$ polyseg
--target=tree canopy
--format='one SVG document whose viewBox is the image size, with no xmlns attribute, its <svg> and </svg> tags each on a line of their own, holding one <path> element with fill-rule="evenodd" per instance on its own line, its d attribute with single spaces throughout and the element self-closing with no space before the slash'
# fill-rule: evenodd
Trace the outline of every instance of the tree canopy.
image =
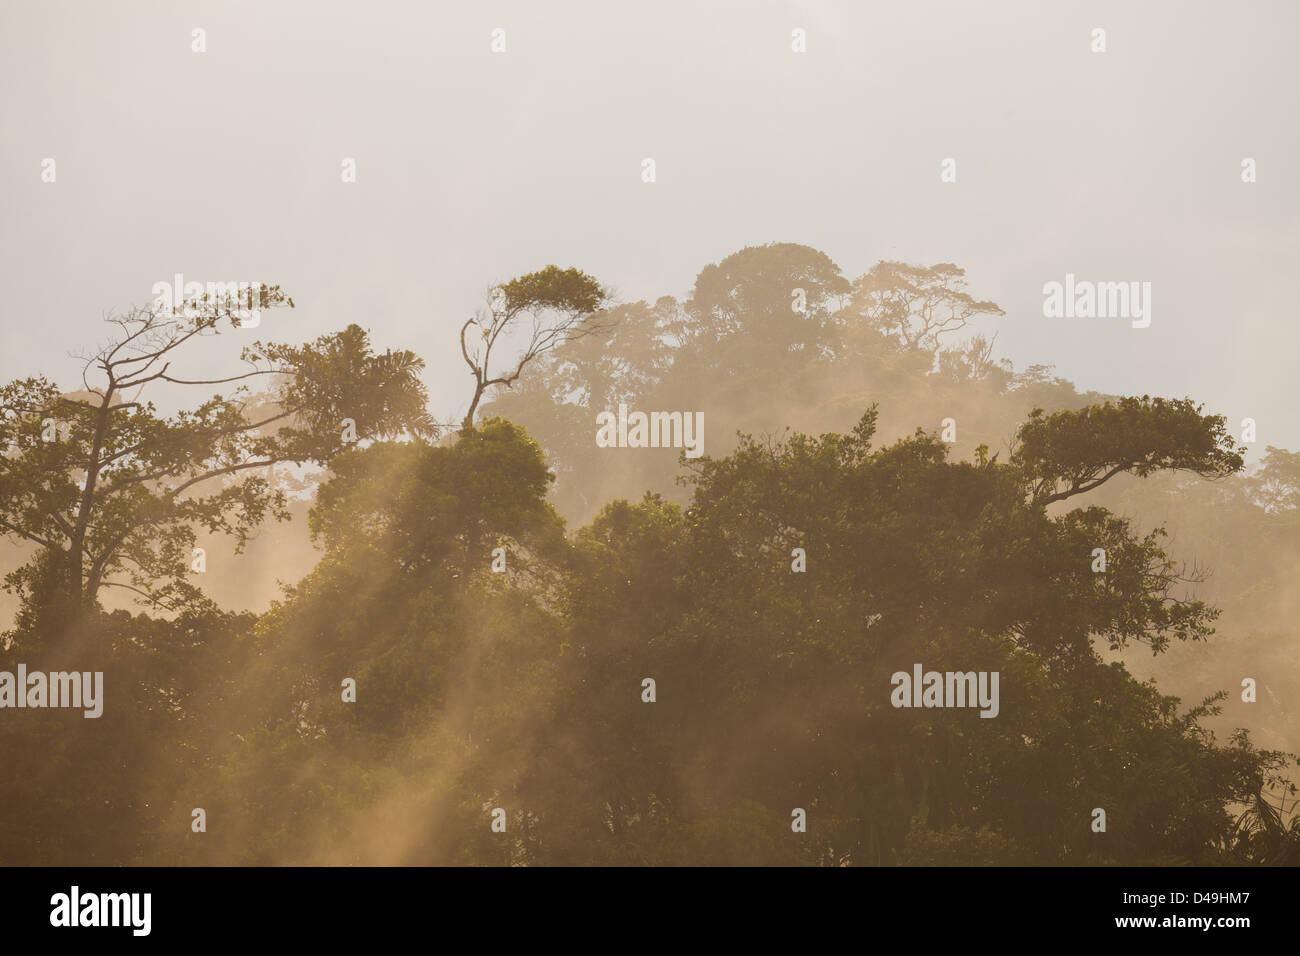
<svg viewBox="0 0 1300 956">
<path fill-rule="evenodd" d="M 0 444 L 9 450 L 0 460 L 0 531 L 39 548 L 33 560 L 10 575 L 7 583 L 28 597 L 28 610 L 45 609 L 45 630 L 54 632 L 94 604 L 102 588 L 118 588 L 134 593 L 153 606 L 174 610 L 201 597 L 188 578 L 197 530 L 233 536 L 242 546 L 252 529 L 269 517 L 284 518 L 285 496 L 254 471 L 280 463 L 326 462 L 350 441 L 406 433 L 435 434 L 419 373 L 424 363 L 406 350 L 373 355 L 365 331 L 354 325 L 304 346 L 254 344 L 244 350 L 245 369 L 212 380 L 187 377 L 176 368 L 203 335 L 219 334 L 231 313 L 215 308 L 190 318 L 140 309 L 109 319 L 119 335 L 85 360 L 80 391 L 69 395 L 41 376 L 12 382 L 0 389 Z M 187 391 L 214 385 L 229 385 L 232 393 L 215 395 L 173 415 L 164 415 L 145 394 L 162 386 Z M 248 383 L 264 379 L 269 387 L 255 394 Z"/>
<path fill-rule="evenodd" d="M 1224 418 L 1187 398 L 1081 396 L 1040 366 L 1019 373 L 992 360 L 986 343 L 956 354 L 893 313 L 864 319 L 861 298 L 897 283 L 952 300 L 959 316 L 992 304 L 960 298 L 956 266 L 879 268 L 854 284 L 815 249 L 782 243 L 747 249 L 703 270 L 689 299 L 617 304 L 585 273 L 551 267 L 502 285 L 492 310 L 460 329 L 476 387 L 468 416 L 454 433 L 431 417 L 413 352 L 376 353 L 359 325 L 302 345 L 252 344 L 246 370 L 206 382 L 175 371 L 190 332 L 145 313 L 119 322 L 122 337 L 94 355 L 78 393 L 35 376 L 4 387 L 3 529 L 31 550 L 7 582 L 23 599 L 14 628 L 0 642 L 0 670 L 103 670 L 112 703 L 96 721 L 66 711 L 6 710 L 0 746 L 12 758 L 1 786 L 0 863 L 1042 865 L 1300 863 L 1300 824 L 1291 808 L 1293 755 L 1220 723 L 1230 705 L 1221 668 L 1194 675 L 1203 692 L 1185 702 L 1135 674 L 1129 651 L 1185 669 L 1222 646 L 1215 628 L 1264 627 L 1241 601 L 1226 614 L 1203 594 L 1208 578 L 1176 554 L 1151 502 L 1191 501 L 1177 528 L 1197 534 L 1223 520 L 1251 530 L 1222 561 L 1235 587 L 1254 550 L 1296 551 L 1297 456 L 1275 447 L 1251 474 Z M 286 513 L 285 494 L 259 475 L 272 462 L 319 465 L 305 527 L 318 549 L 316 563 L 261 614 L 222 608 L 203 595 L 188 562 L 199 530 L 243 543 L 258 524 Z M 619 402 L 727 415 L 749 403 L 844 425 L 742 433 L 692 460 L 669 451 L 596 459 L 593 412 Z M 897 706 L 894 677 L 922 670 L 1000 676 L 996 715 L 972 706 Z M 540 330 L 506 372 L 488 371 L 492 338 L 528 315 Z M 141 387 L 234 388 L 163 415 Z M 144 609 L 109 608 L 102 595 L 116 581 L 138 590 Z M 964 447 L 942 436 L 937 413 L 957 397 Z M 590 515 L 568 523 L 562 514 L 575 493 L 590 495 Z M 601 497 L 611 475 L 652 490 Z M 196 807 L 210 823 L 201 840 L 192 827 Z"/>
</svg>

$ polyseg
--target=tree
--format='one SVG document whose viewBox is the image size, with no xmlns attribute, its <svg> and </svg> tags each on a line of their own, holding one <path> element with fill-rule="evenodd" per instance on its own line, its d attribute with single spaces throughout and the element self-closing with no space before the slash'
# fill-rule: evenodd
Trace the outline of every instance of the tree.
<svg viewBox="0 0 1300 956">
<path fill-rule="evenodd" d="M 1255 501 L 1269 514 L 1281 515 L 1300 508 L 1300 453 L 1289 451 L 1269 445 L 1257 471 L 1249 480 L 1248 486 Z"/>
<path fill-rule="evenodd" d="M 577 269 L 560 270 L 557 266 L 550 265 L 542 270 L 512 280 L 494 289 L 489 309 L 480 311 L 465 322 L 459 334 L 462 355 L 474 378 L 475 389 L 461 428 L 466 432 L 472 429 L 474 416 L 483 397 L 489 388 L 500 385 L 509 387 L 519 379 L 528 363 L 569 340 L 591 334 L 604 328 L 608 323 L 591 315 L 610 297 L 594 278 Z M 505 334 L 507 342 L 526 316 L 531 320 L 524 345 L 509 371 L 491 372 L 492 351 Z"/>
<path fill-rule="evenodd" d="M 1224 478 L 1241 470 L 1245 446 L 1238 446 L 1225 428 L 1224 416 L 1201 416 L 1202 407 L 1188 399 L 1174 400 L 1141 396 L 1045 415 L 1042 409 L 1034 409 L 1020 429 L 1011 462 L 1024 469 L 1033 499 L 1042 506 L 1093 490 L 1124 471 L 1141 478 L 1161 470 L 1188 471 L 1207 478 Z"/>
<path fill-rule="evenodd" d="M 600 316 L 600 330 L 569 340 L 530 364 L 518 383 L 508 391 L 498 391 L 479 411 L 520 423 L 544 446 L 548 464 L 557 474 L 552 500 L 563 513 L 575 518 L 593 514 L 604 497 L 594 485 L 603 479 L 616 482 L 620 473 L 636 466 L 633 455 L 615 463 L 606 458 L 601 469 L 581 467 L 589 462 L 593 449 L 591 424 L 596 411 L 616 409 L 622 401 L 632 406 L 653 400 L 663 407 L 671 399 L 660 391 L 665 373 L 671 369 L 675 350 L 666 338 L 666 329 L 681 307 L 671 298 L 664 297 L 652 307 L 643 302 L 613 306 Z M 672 473 L 663 476 L 665 484 L 671 482 Z"/>
<path fill-rule="evenodd" d="M 745 248 L 701 270 L 680 320 L 669 328 L 686 358 L 684 366 L 732 375 L 767 366 L 788 365 L 791 360 L 805 362 L 826 356 L 833 350 L 834 338 L 831 318 L 850 289 L 839 268 L 827 255 L 810 247 L 793 243 L 775 243 Z"/>
<path fill-rule="evenodd" d="M 239 726 L 242 743 L 208 764 L 199 789 L 238 838 L 200 843 L 177 838 L 175 827 L 160 838 L 186 861 L 209 863 L 265 862 L 501 862 L 502 842 L 488 830 L 483 805 L 511 807 L 510 835 L 524 828 L 514 808 L 530 806 L 517 794 L 537 755 L 546 751 L 547 713 L 557 688 L 549 676 L 561 651 L 563 618 L 550 606 L 547 576 L 529 571 L 563 565 L 564 527 L 544 498 L 551 478 L 540 450 L 517 425 L 491 418 L 454 442 L 379 442 L 337 455 L 310 516 L 311 530 L 325 550 L 319 565 L 261 617 L 254 635 L 222 672 L 237 677 L 221 704 L 223 727 Z M 373 834 L 389 827 L 398 801 L 410 810 L 400 833 L 376 841 Z M 356 680 L 357 704 L 342 702 L 339 683 L 345 675 Z M 492 550 L 502 545 L 508 552 L 505 572 L 494 573 Z"/>
<path fill-rule="evenodd" d="M 751 798 L 769 807 L 814 806 L 820 820 L 818 860 L 887 863 L 918 843 L 917 828 L 955 835 L 991 828 L 987 841 L 1039 862 L 1213 860 L 1233 832 L 1232 803 L 1254 799 L 1286 759 L 1284 754 L 1252 750 L 1243 734 L 1221 745 L 1200 723 L 1215 712 L 1213 699 L 1188 710 L 1100 657 L 1091 640 L 1099 635 L 1114 646 L 1138 639 L 1157 651 L 1173 640 L 1206 637 L 1214 609 L 1166 592 L 1174 567 L 1150 537 L 1140 537 L 1121 519 L 1096 506 L 1054 517 L 1024 490 L 1039 483 L 1018 464 L 948 462 L 947 445 L 924 433 L 873 451 L 874 413 L 867 414 L 854 432 L 762 442 L 746 439 L 732 456 L 694 461 L 695 494 L 685 522 L 687 541 L 648 557 L 681 556 L 668 575 L 682 598 L 669 605 L 646 580 L 651 562 L 629 569 L 623 561 L 601 555 L 599 579 L 628 620 L 648 622 L 640 666 L 674 691 L 673 778 L 690 785 L 654 793 L 676 805 L 678 816 Z M 988 670 L 1002 673 L 1002 711 L 994 721 L 956 710 L 895 710 L 885 704 L 891 671 L 908 669 L 915 660 L 937 670 Z M 1131 471 L 1196 461 L 1195 450 L 1220 424 L 1210 416 L 1181 430 L 1182 451 L 1150 432 L 1151 449 L 1130 442 Z M 1035 436 L 1049 447 L 1105 448 L 1104 422 L 1094 419 L 1087 431 L 1059 418 Z M 1123 834 L 1092 842 L 1084 821 L 1092 806 L 1124 806 Z M 1092 573 L 1089 550 L 1100 543 L 1112 554 L 1106 576 Z M 791 574 L 790 553 L 795 546 L 808 549 L 807 572 Z M 586 715 L 595 726 L 612 716 Z"/>
<path fill-rule="evenodd" d="M 424 363 L 408 351 L 372 355 L 366 333 L 356 325 L 301 347 L 255 343 L 244 350 L 245 371 L 213 379 L 188 377 L 173 368 L 199 336 L 219 334 L 226 322 L 239 326 L 234 312 L 218 303 L 184 317 L 144 308 L 109 317 L 117 336 L 84 360 L 81 391 L 66 393 L 41 376 L 12 382 L 0 389 L 0 446 L 10 449 L 0 461 L 0 527 L 5 535 L 39 546 L 38 556 L 7 578 L 8 587 L 23 594 L 30 607 L 63 608 L 69 618 L 93 608 L 103 587 L 123 588 L 154 606 L 175 609 L 200 597 L 187 578 L 197 529 L 234 535 L 241 548 L 251 529 L 269 516 L 285 517 L 285 495 L 249 471 L 281 462 L 325 462 L 346 444 L 345 418 L 351 418 L 357 440 L 403 432 L 434 434 L 418 374 Z M 190 409 L 166 417 L 143 394 L 166 384 L 186 391 L 212 385 L 234 385 L 230 396 L 215 395 Z M 255 396 L 246 383 L 266 379 L 269 389 Z M 285 300 L 276 287 L 269 296 L 272 302 Z"/>
<path fill-rule="evenodd" d="M 981 315 L 1005 315 L 1004 311 L 992 301 L 977 301 L 966 292 L 965 270 L 950 263 L 939 263 L 929 267 L 916 266 L 894 261 L 882 261 L 855 282 L 848 314 L 865 320 L 871 327 L 896 336 L 908 347 L 938 351 L 942 337 L 965 328 L 971 320 Z"/>
<path fill-rule="evenodd" d="M 1013 364 L 1007 359 L 994 359 L 993 352 L 996 336 L 976 335 L 961 346 L 939 350 L 938 357 L 938 372 L 955 385 L 964 385 L 971 382 L 987 381 L 996 392 L 1002 392 L 1014 379 Z"/>
</svg>

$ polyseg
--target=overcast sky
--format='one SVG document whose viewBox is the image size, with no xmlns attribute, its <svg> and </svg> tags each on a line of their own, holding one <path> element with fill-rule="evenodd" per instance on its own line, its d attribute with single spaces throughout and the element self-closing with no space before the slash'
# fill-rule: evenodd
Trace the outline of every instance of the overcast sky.
<svg viewBox="0 0 1300 956">
<path fill-rule="evenodd" d="M 687 294 L 699 269 L 749 244 L 795 241 L 825 250 L 852 279 L 883 257 L 924 264 L 950 260 L 967 269 L 971 293 L 1003 305 L 997 351 L 1017 364 L 1048 363 L 1084 389 L 1197 398 L 1231 419 L 1257 418 L 1260 443 L 1300 448 L 1300 335 L 1292 286 L 1300 253 L 1298 3 L 676 2 L 655 3 L 189 2 L 2 0 L 0 17 L 0 254 L 7 296 L 0 351 L 0 379 L 43 373 L 71 387 L 79 365 L 67 353 L 105 339 L 104 311 L 147 302 L 153 284 L 181 272 L 190 280 L 280 282 L 299 307 L 267 314 L 256 336 L 299 343 L 356 321 L 372 330 L 379 347 L 409 347 L 426 358 L 435 414 L 462 413 L 470 390 L 455 334 L 491 283 L 553 263 L 588 270 L 629 300 Z M 1044 319 L 1042 285 L 1070 272 L 1082 279 L 1152 282 L 1152 325 L 1140 330 L 1121 320 Z M 340 182 L 343 157 L 356 158 L 357 183 Z M 227 345 L 205 345 L 214 369 L 228 360 Z M 940 182 L 940 162 L 957 160 L 957 183 Z M 1256 159 L 1258 183 L 1240 181 L 1244 157 Z M 792 29 L 807 30 L 807 53 L 791 52 Z M 641 182 L 643 158 L 656 160 L 657 183 Z M 1106 53 L 1091 52 L 1093 28 L 1105 28 Z M 491 52 L 492 29 L 505 30 L 506 53 Z M 192 53 L 193 29 L 206 30 L 206 53 Z M 56 182 L 40 181 L 44 159 L 55 159 Z"/>
</svg>

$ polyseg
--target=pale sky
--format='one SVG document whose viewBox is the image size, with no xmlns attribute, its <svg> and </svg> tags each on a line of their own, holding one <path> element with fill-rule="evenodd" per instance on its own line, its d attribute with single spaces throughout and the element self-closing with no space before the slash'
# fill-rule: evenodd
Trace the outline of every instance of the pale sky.
<svg viewBox="0 0 1300 956">
<path fill-rule="evenodd" d="M 434 414 L 453 419 L 469 398 L 455 333 L 490 284 L 552 263 L 586 269 L 630 301 L 687 295 L 699 269 L 747 245 L 789 240 L 825 250 L 852 279 L 883 258 L 966 267 L 972 293 L 1003 305 L 997 351 L 1017 364 L 1048 363 L 1083 389 L 1196 398 L 1230 419 L 1257 418 L 1260 443 L 1300 448 L 1300 337 L 1290 285 L 1296 270 L 1300 118 L 1300 3 L 735 2 L 660 0 L 654 3 L 189 2 L 2 0 L 0 17 L 0 254 L 9 309 L 0 334 L 0 379 L 41 372 L 71 388 L 79 367 L 67 354 L 105 339 L 104 311 L 147 302 L 152 285 L 179 272 L 192 280 L 279 282 L 299 307 L 267 314 L 255 336 L 298 343 L 358 321 L 381 346 L 409 347 L 426 358 Z M 1153 323 L 1044 319 L 1042 285 L 1070 272 L 1083 279 L 1153 283 Z M 238 336 L 208 346 L 214 371 L 226 367 Z M 940 183 L 940 162 L 957 159 L 957 183 Z M 343 157 L 357 160 L 357 183 L 340 182 Z M 1257 160 L 1258 183 L 1241 183 L 1244 157 Z M 807 30 L 807 53 L 791 52 L 792 29 Z M 644 157 L 656 160 L 657 183 L 640 181 Z M 1091 52 L 1093 28 L 1106 29 L 1106 53 Z M 193 28 L 206 30 L 206 53 L 191 52 Z M 40 181 L 44 159 L 56 160 L 56 182 Z M 496 28 L 505 29 L 506 53 L 489 49 Z"/>
</svg>

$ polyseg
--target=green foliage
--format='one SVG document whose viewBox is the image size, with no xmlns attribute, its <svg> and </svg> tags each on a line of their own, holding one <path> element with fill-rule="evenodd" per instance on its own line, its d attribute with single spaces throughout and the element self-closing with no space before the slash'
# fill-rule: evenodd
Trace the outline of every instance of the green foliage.
<svg viewBox="0 0 1300 956">
<path fill-rule="evenodd" d="M 42 377 L 14 381 L 0 389 L 0 445 L 11 449 L 0 460 L 0 532 L 38 547 L 36 564 L 9 576 L 6 586 L 42 606 L 57 603 L 89 611 L 103 588 L 119 588 L 139 596 L 156 608 L 176 610 L 202 600 L 199 590 L 188 580 L 192 550 L 200 532 L 232 536 L 241 550 L 252 530 L 270 518 L 287 518 L 286 495 L 253 470 L 284 462 L 327 461 L 344 447 L 343 418 L 353 418 L 358 440 L 399 433 L 432 434 L 425 391 L 417 376 L 424 364 L 407 351 L 372 355 L 365 332 L 355 325 L 303 347 L 257 345 L 244 353 L 253 370 L 214 381 L 189 380 L 171 369 L 199 334 L 218 332 L 219 313 L 189 321 L 140 311 L 114 320 L 121 335 L 86 362 L 86 391 L 66 395 Z M 167 417 L 141 394 L 151 386 L 193 387 L 221 383 L 235 384 L 234 395 L 218 395 Z M 243 381 L 265 375 L 277 383 L 269 395 L 254 396 Z"/>
<path fill-rule="evenodd" d="M 512 388 L 529 366 L 563 345 L 604 330 L 608 325 L 591 314 L 607 301 L 608 293 L 592 277 L 576 269 L 561 270 L 553 264 L 540 271 L 513 280 L 495 288 L 490 311 L 480 312 L 466 321 L 459 332 L 462 356 L 474 379 L 474 390 L 461 430 L 467 432 L 472 429 L 477 409 L 488 389 L 498 386 Z M 509 366 L 499 369 L 492 352 L 503 339 L 508 340 L 520 329 L 524 315 L 531 319 L 526 339 Z"/>
<path fill-rule="evenodd" d="M 343 448 L 341 425 L 346 418 L 355 422 L 357 438 L 391 438 L 406 434 L 436 438 L 440 429 L 427 411 L 428 395 L 419 377 L 425 362 L 408 350 L 388 350 L 377 356 L 370 347 L 368 333 L 355 323 L 340 332 L 319 337 L 315 342 L 300 346 L 257 343 L 244 352 L 246 362 L 270 361 L 282 376 L 273 400 L 281 409 L 294 409 L 302 425 L 281 429 L 276 439 L 286 446 L 301 442 L 300 460 L 327 460 Z"/>
<path fill-rule="evenodd" d="M 1002 866 L 1023 864 L 1029 862 L 1014 842 L 987 827 L 976 828 L 953 826 L 941 831 L 919 827 L 909 830 L 901 861 L 904 865 L 921 866 Z"/>
<path fill-rule="evenodd" d="M 1023 466 L 1036 498 L 1046 504 L 1094 489 L 1123 471 L 1142 479 L 1158 470 L 1184 470 L 1209 478 L 1222 478 L 1241 470 L 1245 448 L 1238 446 L 1226 430 L 1224 416 L 1201 416 L 1202 407 L 1188 399 L 1172 400 L 1143 396 L 1047 415 L 1035 408 L 1018 433 L 1019 443 L 1012 460 Z"/>
<path fill-rule="evenodd" d="M 491 396 L 492 411 L 526 426 L 544 448 L 559 478 L 554 501 L 569 520 L 590 521 L 604 500 L 639 495 L 646 488 L 670 494 L 677 471 L 676 454 L 653 450 L 634 456 L 592 456 L 590 433 L 596 412 L 615 409 L 621 401 L 633 407 L 702 410 L 709 421 L 710 449 L 724 452 L 737 432 L 759 432 L 785 422 L 808 430 L 846 430 L 875 397 L 889 394 L 895 417 L 881 426 L 895 435 L 962 409 L 962 432 L 987 443 L 1009 436 L 996 430 L 1008 416 L 1018 420 L 1031 400 L 1053 409 L 1075 397 L 1074 388 L 1042 371 L 1022 380 L 991 358 L 991 339 L 938 351 L 940 339 L 983 318 L 1000 316 L 1001 309 L 964 293 L 964 271 L 945 263 L 930 267 L 883 264 L 871 273 L 877 278 L 850 284 L 839 266 L 818 250 L 791 242 L 748 247 L 702 269 L 686 301 L 668 297 L 611 308 L 588 323 L 587 335 L 568 339 L 525 370 L 509 391 Z M 916 293 L 904 302 L 898 325 L 881 319 L 891 306 L 891 283 L 905 281 Z M 996 408 L 985 408 L 984 394 L 999 397 Z"/>
<path fill-rule="evenodd" d="M 541 270 L 509 281 L 499 287 L 504 296 L 505 308 L 507 312 L 554 310 L 579 314 L 594 312 L 605 299 L 605 293 L 596 279 L 575 268 L 561 270 L 556 265 L 549 265 Z"/>
<path fill-rule="evenodd" d="M 536 445 L 511 424 L 493 421 L 450 447 L 378 445 L 343 458 L 312 519 L 328 553 L 319 568 L 260 623 L 257 658 L 278 662 L 247 696 L 262 728 L 201 781 L 242 835 L 205 851 L 204 861 L 262 860 L 515 863 L 938 864 L 1213 862 L 1285 852 L 1264 823 L 1246 828 L 1229 808 L 1266 797 L 1286 757 L 1254 749 L 1243 734 L 1222 745 L 1202 725 L 1216 701 L 1187 710 L 1092 650 L 1092 636 L 1160 642 L 1187 635 L 1196 616 L 1160 615 L 1156 545 L 1098 507 L 1054 517 L 1023 491 L 1023 466 L 949 462 L 946 445 L 922 433 L 874 450 L 875 409 L 852 432 L 761 443 L 745 438 L 734 455 L 695 462 L 692 506 L 685 510 L 655 495 L 610 504 L 566 546 L 544 504 L 546 476 Z M 989 721 L 968 710 L 897 710 L 887 706 L 890 673 L 918 660 L 1002 673 L 1002 713 Z M 528 554 L 534 572 L 494 581 L 482 550 L 495 534 L 512 536 L 511 554 Z M 1099 588 L 1080 544 L 1102 535 L 1119 567 L 1138 561 L 1146 572 L 1113 575 Z M 363 696 L 355 706 L 337 700 L 341 674 L 355 676 Z M 788 556 L 795 545 L 810 550 L 809 571 L 792 574 Z M 507 809 L 508 837 L 489 831 L 488 810 Z M 1109 807 L 1110 831 L 1091 833 L 1090 811 Z M 790 808 L 808 810 L 808 834 L 790 832 Z M 655 677 L 657 702 L 640 701 L 639 676 Z M 266 780 L 297 812 L 272 806 Z M 403 815 L 393 834 L 380 825 L 397 806 Z"/>
<path fill-rule="evenodd" d="M 499 311 L 468 338 L 488 345 L 508 315 L 568 313 L 504 378 L 461 338 L 479 389 L 519 381 L 517 392 L 493 398 L 490 417 L 439 444 L 411 352 L 374 353 L 357 325 L 302 347 L 256 345 L 246 357 L 274 372 L 271 395 L 214 399 L 172 417 L 94 392 L 68 397 L 40 378 L 7 385 L 2 439 L 14 442 L 0 486 L 5 529 L 38 549 L 7 581 L 25 601 L 0 666 L 101 668 L 111 675 L 111 706 L 98 722 L 63 712 L 0 722 L 0 750 L 16 755 L 1 787 L 0 863 L 952 865 L 1294 863 L 1300 840 L 1286 754 L 1211 728 L 1233 702 L 1216 684 L 1189 708 L 1114 658 L 1132 644 L 1167 658 L 1185 647 L 1201 654 L 1218 615 L 1159 527 L 1110 502 L 1137 493 L 1187 509 L 1179 530 L 1237 523 L 1275 550 L 1294 545 L 1296 456 L 1274 448 L 1252 477 L 1210 484 L 1243 467 L 1223 420 L 1182 399 L 1087 400 L 1039 366 L 1018 375 L 990 361 L 986 342 L 962 353 L 937 349 L 951 323 L 1001 311 L 966 294 L 961 269 L 883 264 L 851 286 L 826 256 L 800 245 L 749 248 L 702 271 L 689 300 L 611 306 L 589 275 L 551 267 L 505 284 Z M 321 560 L 262 615 L 229 615 L 181 586 L 195 527 L 242 537 L 284 503 L 241 469 L 268 459 L 328 463 L 307 521 Z M 701 395 L 710 415 L 743 422 L 761 386 L 777 406 L 847 420 L 833 428 L 712 445 L 710 457 L 591 457 L 592 411 L 626 401 L 677 409 Z M 970 709 L 891 707 L 891 676 L 920 662 L 926 669 L 999 672 L 1002 698 L 995 720 Z M 990 402 L 961 419 L 973 459 L 924 429 L 888 431 L 866 393 Z M 97 562 L 154 595 L 183 597 L 171 620 L 90 608 L 69 615 L 68 580 L 89 581 Z M 71 566 L 66 523 L 89 500 L 81 573 Z M 1023 417 L 1012 454 L 991 454 L 992 424 Z M 590 518 L 568 537 L 554 502 L 583 500 Z M 41 419 L 55 408 L 68 423 L 58 445 L 41 440 Z M 601 493 L 612 480 L 660 489 L 630 499 Z M 371 443 L 344 449 L 337 427 L 346 416 Z M 191 834 L 190 810 L 206 808 L 211 832 Z M 685 468 L 685 494 L 673 499 L 665 477 Z M 790 311 L 792 288 L 805 289 L 807 312 Z M 807 811 L 807 833 L 791 831 L 792 809 Z M 1091 832 L 1095 807 L 1107 809 L 1108 831 Z M 181 485 L 222 478 L 201 497 Z M 494 808 L 505 810 L 506 833 L 489 828 Z M 1106 550 L 1106 573 L 1093 572 L 1093 549 Z M 656 702 L 642 701 L 643 678 L 655 680 Z M 806 571 L 791 570 L 793 549 L 805 549 Z M 341 699 L 343 680 L 356 681 L 356 702 Z M 254 413 L 274 430 L 247 428 Z"/>
</svg>

